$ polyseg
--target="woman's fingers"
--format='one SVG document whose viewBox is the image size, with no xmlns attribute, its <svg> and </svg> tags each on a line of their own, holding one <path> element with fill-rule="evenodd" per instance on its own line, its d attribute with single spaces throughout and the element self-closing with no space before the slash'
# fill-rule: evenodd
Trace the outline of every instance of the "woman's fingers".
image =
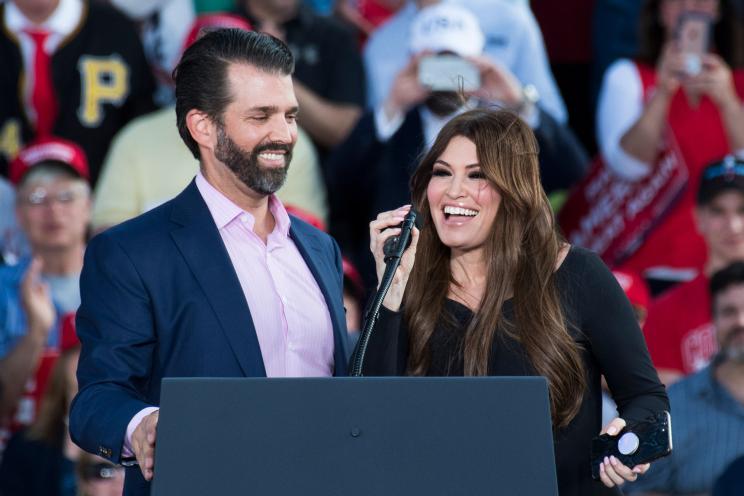
<svg viewBox="0 0 744 496">
<path fill-rule="evenodd" d="M 614 470 L 617 475 L 621 477 L 625 481 L 633 481 L 637 479 L 637 474 L 633 472 L 631 468 L 623 464 L 620 460 L 613 456 L 610 459 L 610 463 Z"/>
<path fill-rule="evenodd" d="M 613 487 L 616 485 L 615 484 L 609 476 L 605 467 L 605 463 L 603 461 L 600 465 L 600 479 L 605 486 L 609 487 Z"/>
<path fill-rule="evenodd" d="M 414 253 L 416 249 L 418 242 L 420 234 L 420 232 L 418 228 L 414 226 L 412 230 L 412 234 L 411 247 Z"/>
<path fill-rule="evenodd" d="M 624 485 L 625 480 L 618 472 L 616 466 L 614 466 L 611 459 L 615 457 L 605 457 L 605 458 L 602 464 L 604 469 L 604 472 L 613 485 L 617 486 Z"/>
<path fill-rule="evenodd" d="M 384 245 L 387 240 L 392 237 L 400 234 L 402 229 L 397 227 L 393 227 L 387 229 L 379 234 L 378 241 L 378 248 Z"/>
<path fill-rule="evenodd" d="M 395 214 L 391 215 L 387 215 L 383 217 L 378 216 L 378 218 L 370 222 L 370 234 L 373 235 L 377 234 L 389 227 L 398 224 L 402 222 L 404 218 L 404 214 Z"/>
<path fill-rule="evenodd" d="M 635 481 L 640 473 L 645 473 L 650 464 L 638 465 L 632 470 L 613 456 L 605 457 L 600 466 L 600 480 L 608 487 L 620 486 L 629 481 Z"/>
<path fill-rule="evenodd" d="M 402 222 L 406 214 L 407 214 L 411 207 L 410 205 L 407 205 L 395 210 L 382 212 L 375 219 L 370 222 L 370 230 L 371 234 L 374 230 L 381 231 L 391 225 Z"/>
<path fill-rule="evenodd" d="M 650 467 L 650 462 L 645 464 L 636 465 L 633 469 L 633 472 L 639 475 L 643 475 L 644 474 L 648 471 Z"/>
<path fill-rule="evenodd" d="M 609 434 L 610 436 L 614 436 L 618 434 L 626 425 L 626 421 L 620 417 L 616 417 L 609 422 L 602 430 L 600 434 Z"/>
<path fill-rule="evenodd" d="M 380 241 L 384 242 L 389 237 L 393 231 L 391 227 L 402 223 L 411 206 L 405 205 L 395 210 L 381 212 L 376 219 L 370 222 L 370 248 L 373 253 L 376 251 Z"/>
</svg>

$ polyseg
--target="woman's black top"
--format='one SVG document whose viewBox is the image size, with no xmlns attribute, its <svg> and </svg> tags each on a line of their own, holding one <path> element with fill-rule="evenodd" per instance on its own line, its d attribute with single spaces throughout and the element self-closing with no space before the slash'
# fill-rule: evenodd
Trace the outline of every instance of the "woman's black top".
<svg viewBox="0 0 744 496">
<path fill-rule="evenodd" d="M 621 416 L 629 423 L 642 420 L 658 411 L 669 410 L 668 398 L 649 357 L 646 345 L 627 298 L 611 273 L 600 259 L 591 252 L 573 246 L 556 273 L 556 283 L 569 331 L 581 349 L 588 385 L 579 412 L 567 427 L 554 431 L 555 452 L 560 496 L 590 495 L 600 490 L 601 483 L 592 481 L 590 465 L 591 439 L 601 431 L 601 394 L 600 377 L 604 375 Z M 391 312 L 383 307 L 365 357 L 363 372 L 365 376 L 386 375 L 405 375 L 408 356 L 408 334 L 402 312 Z M 434 376 L 463 376 L 463 359 L 460 345 L 472 313 L 468 308 L 452 300 L 446 300 L 445 308 L 459 325 L 456 329 L 440 323 L 433 333 L 430 344 L 431 359 L 428 374 Z M 497 332 L 489 358 L 489 375 L 501 376 L 537 375 L 520 342 Z M 514 323 L 512 301 L 507 300 L 504 305 L 502 316 Z"/>
</svg>

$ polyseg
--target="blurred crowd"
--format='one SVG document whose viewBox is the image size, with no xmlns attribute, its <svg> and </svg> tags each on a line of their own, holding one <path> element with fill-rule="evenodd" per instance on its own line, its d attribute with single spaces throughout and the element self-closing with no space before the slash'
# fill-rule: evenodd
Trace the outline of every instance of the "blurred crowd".
<svg viewBox="0 0 744 496">
<path fill-rule="evenodd" d="M 96 233 L 148 211 L 177 195 L 194 178 L 199 166 L 177 133 L 172 72 L 184 49 L 205 30 L 224 27 L 264 31 L 286 42 L 295 57 L 294 89 L 300 106 L 300 131 L 286 182 L 278 194 L 291 213 L 334 235 L 344 253 L 346 323 L 352 337 L 359 331 L 365 299 L 376 284 L 367 223 L 379 213 L 409 203 L 409 180 L 417 161 L 449 118 L 476 107 L 502 107 L 519 114 L 538 137 L 541 178 L 566 239 L 600 253 L 633 305 L 660 377 L 669 388 L 675 432 L 674 453 L 623 490 L 630 494 L 744 494 L 744 201 L 744 0 L 148 0 L 0 0 L 0 305 L 0 495 L 121 495 L 122 469 L 82 451 L 71 442 L 65 425 L 69 403 L 77 388 L 74 373 L 79 352 L 73 318 L 80 301 L 78 282 L 87 240 Z"/>
</svg>

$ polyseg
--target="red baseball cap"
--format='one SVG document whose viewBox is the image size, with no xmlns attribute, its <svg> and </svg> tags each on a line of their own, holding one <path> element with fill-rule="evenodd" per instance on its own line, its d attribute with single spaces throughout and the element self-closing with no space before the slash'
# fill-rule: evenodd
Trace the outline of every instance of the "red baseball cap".
<svg viewBox="0 0 744 496">
<path fill-rule="evenodd" d="M 627 271 L 617 270 L 613 270 L 612 272 L 621 287 L 632 305 L 642 308 L 647 311 L 650 301 L 650 293 L 647 285 L 644 279 L 636 273 Z"/>
<path fill-rule="evenodd" d="M 14 184 L 18 184 L 27 172 L 37 164 L 48 161 L 55 161 L 63 163 L 68 166 L 83 179 L 90 180 L 88 163 L 85 153 L 80 146 L 70 141 L 54 137 L 44 137 L 33 142 L 23 149 L 19 153 L 9 166 L 9 179 Z"/>
<path fill-rule="evenodd" d="M 235 28 L 249 31 L 253 30 L 251 24 L 244 18 L 236 15 L 225 13 L 213 13 L 198 16 L 192 25 L 191 29 L 186 38 L 183 47 L 183 52 L 189 47 L 201 36 L 203 31 L 207 31 L 212 29 L 229 28 Z"/>
</svg>

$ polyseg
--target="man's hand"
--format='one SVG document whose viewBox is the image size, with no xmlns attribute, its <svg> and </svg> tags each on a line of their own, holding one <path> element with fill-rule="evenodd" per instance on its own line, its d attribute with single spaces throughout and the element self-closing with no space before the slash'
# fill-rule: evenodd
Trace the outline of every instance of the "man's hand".
<svg viewBox="0 0 744 496">
<path fill-rule="evenodd" d="M 158 410 L 143 418 L 132 434 L 131 442 L 132 448 L 144 478 L 148 481 L 152 480 L 154 472 L 154 458 L 157 426 L 159 414 Z"/>
<path fill-rule="evenodd" d="M 52 301 L 48 285 L 41 280 L 42 261 L 38 258 L 34 258 L 22 279 L 20 289 L 21 302 L 27 317 L 28 329 L 30 335 L 37 339 L 39 343 L 45 344 L 56 319 L 56 311 Z"/>
</svg>

